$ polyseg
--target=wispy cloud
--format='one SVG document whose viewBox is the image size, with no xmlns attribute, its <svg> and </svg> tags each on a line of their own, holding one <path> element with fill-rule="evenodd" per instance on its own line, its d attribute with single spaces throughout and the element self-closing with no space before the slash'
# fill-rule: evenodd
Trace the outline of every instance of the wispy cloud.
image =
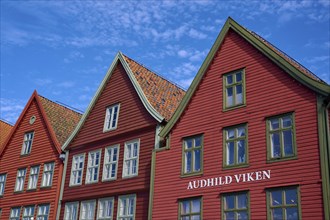
<svg viewBox="0 0 330 220">
<path fill-rule="evenodd" d="M 322 62 L 329 61 L 329 56 L 316 56 L 318 57 L 313 57 L 309 59 L 305 58 L 307 59 L 305 59 L 307 63 L 313 63 Z"/>
<path fill-rule="evenodd" d="M 21 100 L 13 99 L 0 98 L 0 117 L 12 123 L 12 124 L 16 124 L 15 123 L 25 106 L 25 102 Z"/>
</svg>

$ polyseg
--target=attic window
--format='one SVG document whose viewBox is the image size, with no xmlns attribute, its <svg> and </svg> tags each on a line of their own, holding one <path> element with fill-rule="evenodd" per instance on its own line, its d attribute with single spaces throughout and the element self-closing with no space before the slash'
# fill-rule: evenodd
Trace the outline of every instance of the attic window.
<svg viewBox="0 0 330 220">
<path fill-rule="evenodd" d="M 32 146 L 33 139 L 34 135 L 34 132 L 27 132 L 26 134 L 25 132 L 23 143 L 21 154 L 21 155 L 25 155 L 30 154 Z"/>
<path fill-rule="evenodd" d="M 106 112 L 104 126 L 103 130 L 104 132 L 112 130 L 115 130 L 117 128 L 119 113 L 120 108 L 120 104 L 115 104 L 117 105 L 110 106 L 106 108 Z"/>
<path fill-rule="evenodd" d="M 30 119 L 29 122 L 31 126 L 35 121 L 36 119 L 36 116 L 33 115 Z"/>
</svg>

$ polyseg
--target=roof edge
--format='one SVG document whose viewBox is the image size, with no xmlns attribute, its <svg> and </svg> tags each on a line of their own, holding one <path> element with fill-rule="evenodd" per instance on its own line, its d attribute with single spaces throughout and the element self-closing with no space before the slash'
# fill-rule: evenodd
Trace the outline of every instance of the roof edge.
<svg viewBox="0 0 330 220">
<path fill-rule="evenodd" d="M 294 66 L 278 54 L 269 48 L 266 44 L 256 37 L 254 36 L 230 17 L 228 18 L 216 39 L 208 54 L 197 73 L 185 96 L 170 120 L 162 130 L 159 135 L 163 138 L 166 137 L 179 119 L 189 102 L 196 90 L 205 73 L 219 48 L 226 35 L 230 28 L 237 33 L 242 37 L 248 41 L 254 47 L 260 51 L 291 76 L 299 82 L 321 95 L 328 96 L 330 93 L 330 86 L 319 82 L 314 80 L 307 76 Z"/>
</svg>

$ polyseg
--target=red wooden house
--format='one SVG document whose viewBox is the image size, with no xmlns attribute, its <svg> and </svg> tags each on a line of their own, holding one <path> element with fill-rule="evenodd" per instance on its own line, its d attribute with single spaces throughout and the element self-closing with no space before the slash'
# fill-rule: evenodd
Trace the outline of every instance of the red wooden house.
<svg viewBox="0 0 330 220">
<path fill-rule="evenodd" d="M 167 146 L 156 150 L 153 155 L 152 194 L 152 219 L 284 219 L 329 219 L 329 162 L 329 118 L 330 86 L 318 78 L 309 71 L 259 36 L 243 27 L 229 17 L 177 110 L 159 136 L 167 139 Z"/>
<path fill-rule="evenodd" d="M 80 114 L 38 95 L 36 90 L 32 95 L 4 144 L 0 149 L 0 219 L 55 219 L 57 210 L 63 166 L 63 162 L 59 157 L 61 153 L 61 147 L 80 119 Z"/>
<path fill-rule="evenodd" d="M 84 219 L 147 219 L 148 215 L 151 163 L 152 150 L 158 147 L 158 134 L 162 126 L 172 115 L 185 92 L 181 89 L 119 52 L 116 56 L 106 75 L 77 127 L 62 148 L 66 153 L 65 174 L 62 190 L 61 207 L 58 218 L 67 220 Z"/>
<path fill-rule="evenodd" d="M 8 123 L 7 123 L 4 121 L 0 120 L 0 149 L 1 149 L 4 143 L 8 137 L 12 128 L 14 127 Z"/>
</svg>

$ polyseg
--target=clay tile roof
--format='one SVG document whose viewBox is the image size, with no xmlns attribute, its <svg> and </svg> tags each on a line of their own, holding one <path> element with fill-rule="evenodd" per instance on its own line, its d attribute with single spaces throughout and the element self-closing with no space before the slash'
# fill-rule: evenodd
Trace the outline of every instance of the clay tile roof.
<svg viewBox="0 0 330 220">
<path fill-rule="evenodd" d="M 182 99 L 186 92 L 182 89 L 176 85 L 170 82 L 164 78 L 158 75 L 142 65 L 123 54 L 124 59 L 128 64 L 140 86 L 141 87 L 149 102 L 153 107 L 156 110 L 168 121 L 171 118 Z"/>
<path fill-rule="evenodd" d="M 244 28 L 253 35 L 260 40 L 268 47 L 292 65 L 298 69 L 304 74 L 312 79 L 322 83 L 328 84 L 313 73 L 301 64 L 285 53 L 263 38 L 254 32 L 247 29 L 248 28 L 242 27 Z"/>
<path fill-rule="evenodd" d="M 67 139 L 71 134 L 75 128 L 79 121 L 81 117 L 81 114 L 61 105 L 54 102 L 46 98 L 39 95 L 38 96 L 40 101 L 51 125 L 60 144 L 63 145 Z"/>
<path fill-rule="evenodd" d="M 1 120 L 0 121 L 0 148 L 1 150 L 2 146 L 8 137 L 10 133 L 12 128 L 13 128 L 13 126 Z"/>
</svg>

